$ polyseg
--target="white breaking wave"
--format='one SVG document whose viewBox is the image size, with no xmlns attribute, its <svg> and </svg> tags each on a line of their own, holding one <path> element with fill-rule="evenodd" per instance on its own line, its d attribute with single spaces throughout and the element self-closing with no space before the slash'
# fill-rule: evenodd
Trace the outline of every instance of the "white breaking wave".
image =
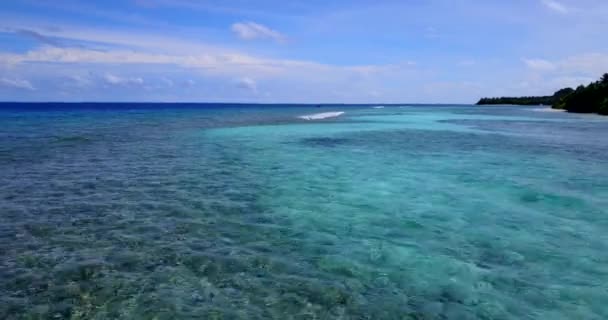
<svg viewBox="0 0 608 320">
<path fill-rule="evenodd" d="M 383 109 L 386 107 L 382 106 L 375 106 L 371 108 L 378 109 Z"/>
<path fill-rule="evenodd" d="M 340 111 L 338 112 L 328 112 L 299 116 L 298 118 L 305 120 L 319 120 L 338 117 L 344 114 L 345 112 Z"/>
<path fill-rule="evenodd" d="M 543 112 L 563 112 L 566 110 L 560 109 L 555 109 L 548 107 L 550 108 L 537 108 L 531 109 L 532 111 Z"/>
</svg>

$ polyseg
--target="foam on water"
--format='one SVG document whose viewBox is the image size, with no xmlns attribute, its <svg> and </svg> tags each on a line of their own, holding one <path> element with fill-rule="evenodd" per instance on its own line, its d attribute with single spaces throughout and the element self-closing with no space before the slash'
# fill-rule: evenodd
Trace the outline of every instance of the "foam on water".
<svg viewBox="0 0 608 320">
<path fill-rule="evenodd" d="M 549 107 L 545 107 L 541 108 L 536 108 L 530 109 L 537 112 L 565 112 L 565 110 L 561 109 L 556 109 Z"/>
<path fill-rule="evenodd" d="M 339 111 L 337 112 L 326 112 L 299 116 L 298 118 L 305 120 L 320 120 L 324 119 L 335 118 L 340 116 L 344 114 L 346 112 Z"/>
</svg>

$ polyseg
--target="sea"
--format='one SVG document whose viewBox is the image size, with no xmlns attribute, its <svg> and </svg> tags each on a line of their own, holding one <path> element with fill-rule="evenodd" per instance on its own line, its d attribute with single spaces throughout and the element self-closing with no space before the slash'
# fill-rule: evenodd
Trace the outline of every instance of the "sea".
<svg viewBox="0 0 608 320">
<path fill-rule="evenodd" d="M 564 113 L 541 107 L 446 105 L 310 105 L 66 103 L 26 104 L 0 103 L 0 319 L 425 319 L 608 319 L 608 117 Z"/>
</svg>

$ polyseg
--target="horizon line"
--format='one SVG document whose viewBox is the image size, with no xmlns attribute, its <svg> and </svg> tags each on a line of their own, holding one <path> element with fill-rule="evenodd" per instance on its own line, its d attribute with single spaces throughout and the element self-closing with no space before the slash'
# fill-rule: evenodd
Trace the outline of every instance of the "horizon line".
<svg viewBox="0 0 608 320">
<path fill-rule="evenodd" d="M 191 102 L 177 101 L 173 102 L 169 101 L 0 101 L 0 104 L 222 104 L 226 105 L 230 104 L 235 105 L 303 105 L 307 106 L 311 105 L 316 106 L 328 106 L 332 105 L 353 106 L 365 106 L 369 105 L 382 106 L 392 106 L 415 105 L 476 105 L 473 103 L 423 103 L 419 102 L 413 103 L 408 102 L 400 103 L 384 103 L 380 102 L 376 103 L 348 103 L 340 102 L 330 103 L 316 102 L 312 103 L 296 102 Z"/>
</svg>

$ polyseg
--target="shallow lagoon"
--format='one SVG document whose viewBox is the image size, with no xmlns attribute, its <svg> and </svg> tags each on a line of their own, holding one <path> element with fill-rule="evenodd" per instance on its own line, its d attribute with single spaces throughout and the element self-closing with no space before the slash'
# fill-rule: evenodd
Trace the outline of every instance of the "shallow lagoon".
<svg viewBox="0 0 608 320">
<path fill-rule="evenodd" d="M 540 112 L 533 108 L 392 106 L 381 109 L 343 106 L 326 108 L 254 106 L 223 108 L 178 108 L 115 110 L 0 111 L 0 256 L 0 317 L 8 319 L 55 318 L 78 319 L 289 319 L 603 319 L 608 317 L 608 215 L 608 120 L 602 117 Z M 305 120 L 299 116 L 330 112 L 346 112 L 336 118 Z"/>
</svg>

